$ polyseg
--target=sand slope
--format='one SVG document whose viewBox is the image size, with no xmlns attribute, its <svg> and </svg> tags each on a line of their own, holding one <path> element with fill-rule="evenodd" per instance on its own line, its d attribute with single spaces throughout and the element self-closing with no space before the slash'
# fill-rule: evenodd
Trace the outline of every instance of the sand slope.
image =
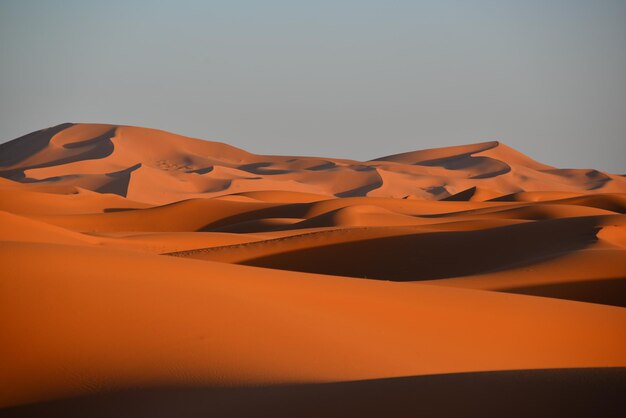
<svg viewBox="0 0 626 418">
<path fill-rule="evenodd" d="M 626 326 L 626 311 L 622 308 L 475 290 L 306 275 L 223 264 L 91 248 L 48 244 L 7 243 L 2 246 L 2 255 L 13 259 L 3 283 L 2 319 L 2 340 L 12 342 L 0 348 L 1 357 L 14 359 L 1 371 L 4 383 L 2 403 L 7 404 L 131 385 L 198 383 L 224 384 L 332 381 L 440 373 L 515 369 L 626 366 L 626 342 L 620 333 Z M 124 275 L 117 273 L 123 265 Z"/>
<path fill-rule="evenodd" d="M 626 360 L 626 177 L 595 171 L 548 167 L 496 141 L 398 154 L 366 162 L 313 157 L 261 156 L 222 143 L 204 141 L 144 128 L 89 124 L 64 124 L 0 144 L 0 416 L 234 416 L 387 416 L 491 416 L 622 416 L 621 396 Z"/>
</svg>

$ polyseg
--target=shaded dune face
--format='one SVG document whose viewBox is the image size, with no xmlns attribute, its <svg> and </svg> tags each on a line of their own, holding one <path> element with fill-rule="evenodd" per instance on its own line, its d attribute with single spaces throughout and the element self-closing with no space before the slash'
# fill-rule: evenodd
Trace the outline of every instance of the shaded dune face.
<svg viewBox="0 0 626 418">
<path fill-rule="evenodd" d="M 151 129 L 97 124 L 65 124 L 28 134 L 0 147 L 0 416 L 218 416 L 470 416 L 624 416 L 623 392 L 626 361 L 626 177 L 594 170 L 560 169 L 544 165 L 496 141 L 404 153 L 364 162 L 320 157 L 255 155 L 223 143 L 198 140 Z"/>
<path fill-rule="evenodd" d="M 444 418 L 498 416 L 517 417 L 586 417 L 599 415 L 609 418 L 622 416 L 626 368 L 591 369 L 539 370 L 494 372 L 408 377 L 335 383 L 268 387 L 233 388 L 205 387 L 164 387 L 123 390 L 12 408 L 4 413 L 8 417 L 83 417 L 87 410 L 93 418 L 173 416 L 197 417 L 216 416 L 225 417 L 266 416 L 290 418 L 295 416 L 302 417 L 414 417 L 418 415 Z"/>
</svg>

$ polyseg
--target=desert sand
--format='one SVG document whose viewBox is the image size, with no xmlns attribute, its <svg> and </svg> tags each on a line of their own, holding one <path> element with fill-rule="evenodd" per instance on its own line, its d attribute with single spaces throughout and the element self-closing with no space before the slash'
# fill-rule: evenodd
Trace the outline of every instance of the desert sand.
<svg viewBox="0 0 626 418">
<path fill-rule="evenodd" d="M 256 155 L 223 143 L 189 138 L 157 130 L 125 126 L 68 123 L 31 133 L 0 146 L 0 416 L 444 416 L 623 416 L 626 407 L 626 176 L 589 169 L 560 169 L 542 164 L 497 141 L 409 152 L 363 162 L 335 158 Z"/>
</svg>

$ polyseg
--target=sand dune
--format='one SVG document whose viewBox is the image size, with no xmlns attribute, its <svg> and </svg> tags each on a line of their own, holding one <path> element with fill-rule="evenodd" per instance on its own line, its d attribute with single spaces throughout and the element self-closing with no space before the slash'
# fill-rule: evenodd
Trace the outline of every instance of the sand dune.
<svg viewBox="0 0 626 418">
<path fill-rule="evenodd" d="M 223 143 L 198 140 L 151 129 L 99 124 L 62 124 L 0 145 L 0 416 L 248 416 L 256 414 L 278 416 L 514 416 L 623 416 L 622 397 L 626 356 L 626 177 L 589 169 L 560 169 L 542 164 L 501 143 L 490 142 L 403 153 L 364 162 L 316 157 L 255 155 Z"/>
<path fill-rule="evenodd" d="M 335 197 L 372 196 L 400 198 L 410 196 L 422 199 L 440 200 L 452 196 L 461 199 L 485 200 L 513 193 L 543 191 L 576 193 L 625 192 L 626 178 L 593 170 L 560 170 L 537 162 L 499 142 L 491 142 L 405 153 L 363 162 L 348 160 L 255 155 L 223 143 L 197 140 L 151 129 L 122 126 L 86 124 L 65 124 L 33 133 L 0 146 L 0 176 L 31 185 L 72 186 L 104 193 L 112 193 L 145 203 L 162 204 L 192 198 L 271 190 L 293 191 Z M 472 193 L 462 194 L 474 188 Z"/>
<path fill-rule="evenodd" d="M 3 284 L 4 294 L 12 297 L 2 302 L 2 317 L 13 319 L 2 326 L 2 339 L 13 343 L 0 348 L 3 357 L 14 360 L 3 369 L 3 404 L 23 403 L 52 396 L 64 396 L 137 384 L 181 384 L 187 382 L 214 384 L 337 381 L 424 374 L 515 369 L 626 366 L 626 342 L 620 334 L 626 325 L 626 310 L 614 307 L 475 290 L 306 275 L 240 266 L 85 247 L 44 244 L 6 243 L 1 250 L 13 260 Z M 499 316 L 492 316 L 493 309 L 501 311 Z M 117 272 L 124 265 L 124 276 Z"/>
</svg>

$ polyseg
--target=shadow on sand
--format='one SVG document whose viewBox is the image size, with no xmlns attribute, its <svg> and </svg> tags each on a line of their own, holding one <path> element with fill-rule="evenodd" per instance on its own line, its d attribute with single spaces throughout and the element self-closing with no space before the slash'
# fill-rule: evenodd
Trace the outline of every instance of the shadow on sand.
<svg viewBox="0 0 626 418">
<path fill-rule="evenodd" d="M 238 388 L 181 387 L 138 389 L 92 395 L 0 410 L 1 417 L 113 417 L 117 418 L 164 417 L 379 417 L 570 417 L 626 417 L 626 368 L 607 368 L 603 369 L 569 369 L 486 372 L 410 377 L 337 383 Z"/>
</svg>

